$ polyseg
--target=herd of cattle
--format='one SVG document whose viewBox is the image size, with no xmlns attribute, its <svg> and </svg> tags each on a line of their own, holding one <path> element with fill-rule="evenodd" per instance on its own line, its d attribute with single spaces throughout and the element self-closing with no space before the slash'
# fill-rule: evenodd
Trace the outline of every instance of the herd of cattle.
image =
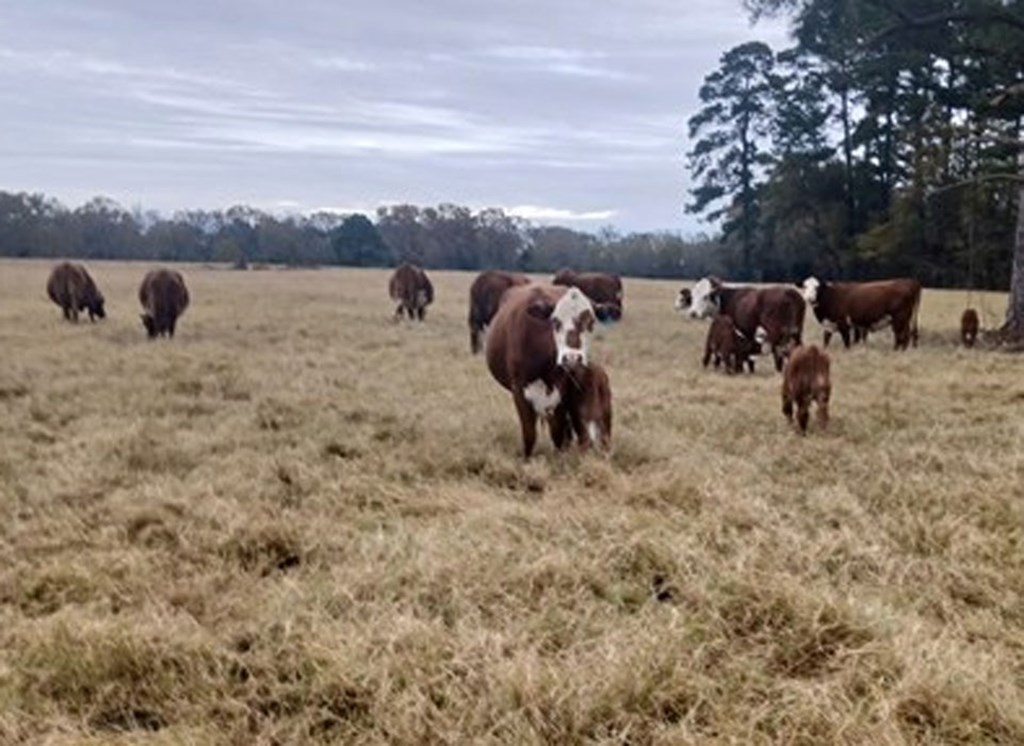
<svg viewBox="0 0 1024 746">
<path fill-rule="evenodd" d="M 141 316 L 144 327 L 150 338 L 165 335 L 173 338 L 178 317 L 185 311 L 189 304 L 189 295 L 180 272 L 160 268 L 150 271 L 145 275 L 139 289 L 139 300 L 143 310 Z M 61 307 L 65 319 L 77 323 L 80 312 L 87 311 L 91 321 L 105 318 L 105 299 L 86 269 L 79 263 L 62 262 L 52 270 L 47 283 L 47 293 L 51 300 Z"/>
<path fill-rule="evenodd" d="M 530 458 L 536 443 L 538 419 L 546 420 L 556 449 L 566 448 L 575 436 L 581 448 L 610 449 L 612 422 L 612 397 L 607 371 L 590 357 L 590 342 L 596 323 L 617 321 L 623 316 L 623 286 L 619 276 L 601 273 L 578 273 L 564 268 L 548 284 L 535 281 L 523 274 L 493 270 L 482 272 L 470 286 L 468 321 L 471 353 L 484 352 L 491 376 L 511 393 L 520 422 L 524 457 Z M 727 372 L 755 371 L 753 357 L 769 346 L 776 370 L 782 372 L 782 412 L 806 433 L 811 403 L 816 403 L 820 425 L 827 425 L 831 391 L 829 355 L 821 348 L 803 343 L 804 310 L 809 305 L 824 330 L 824 347 L 837 332 L 846 347 L 889 325 L 897 351 L 917 344 L 921 284 L 912 278 L 859 283 L 824 282 L 810 276 L 800 285 L 760 287 L 730 284 L 708 276 L 679 291 L 674 307 L 691 318 L 710 318 L 702 364 L 724 365 Z M 156 268 L 145 275 L 139 290 L 143 324 L 149 337 L 174 335 L 177 320 L 189 305 L 189 294 L 180 272 Z M 54 268 L 47 283 L 48 296 L 61 307 L 65 318 L 76 322 L 83 311 L 93 320 L 105 318 L 104 297 L 83 266 L 65 261 Z M 434 288 L 424 269 L 405 262 L 396 269 L 389 280 L 389 295 L 397 305 L 394 318 L 425 319 L 427 306 L 434 301 Z M 978 333 L 978 315 L 969 308 L 960 320 L 963 344 L 973 346 Z"/>
</svg>

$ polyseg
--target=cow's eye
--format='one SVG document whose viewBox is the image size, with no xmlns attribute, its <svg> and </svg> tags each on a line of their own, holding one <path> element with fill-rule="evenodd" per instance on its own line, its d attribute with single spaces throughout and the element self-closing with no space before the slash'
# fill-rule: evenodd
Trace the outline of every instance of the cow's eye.
<svg viewBox="0 0 1024 746">
<path fill-rule="evenodd" d="M 562 327 L 562 323 L 560 319 L 553 317 L 552 320 L 552 326 L 555 331 L 560 331 Z"/>
</svg>

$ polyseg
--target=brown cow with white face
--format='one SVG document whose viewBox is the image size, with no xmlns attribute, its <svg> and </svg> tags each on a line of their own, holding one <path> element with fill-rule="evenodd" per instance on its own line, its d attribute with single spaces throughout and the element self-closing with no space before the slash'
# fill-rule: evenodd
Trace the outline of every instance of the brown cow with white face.
<svg viewBox="0 0 1024 746">
<path fill-rule="evenodd" d="M 421 267 L 408 263 L 403 263 L 396 268 L 389 281 L 389 294 L 392 300 L 398 304 L 396 309 L 395 316 L 396 321 L 401 318 L 404 310 L 410 320 L 415 319 L 423 321 L 425 317 L 426 307 L 434 300 L 434 290 L 431 282 Z"/>
<path fill-rule="evenodd" d="M 850 348 L 852 330 L 866 339 L 867 333 L 891 326 L 893 331 L 895 349 L 905 349 L 912 344 L 916 347 L 918 338 L 917 318 L 921 295 L 921 284 L 916 279 L 904 278 L 867 282 L 827 282 L 810 276 L 801 284 L 801 293 L 824 328 L 824 344 L 827 348 L 833 332 L 839 332 L 845 347 Z"/>
<path fill-rule="evenodd" d="M 721 314 L 730 317 L 739 333 L 759 344 L 768 343 L 772 352 L 777 372 L 782 370 L 786 347 L 801 343 L 805 311 L 804 300 L 795 288 L 783 286 L 757 287 L 727 284 L 715 277 L 706 277 L 695 283 L 692 289 L 682 289 L 676 302 L 676 308 L 694 318 L 706 318 Z"/>
<path fill-rule="evenodd" d="M 595 309 L 585 294 L 578 289 L 539 285 L 524 285 L 510 288 L 505 292 L 500 306 L 491 323 L 486 340 L 486 357 L 490 373 L 500 385 L 511 392 L 521 426 L 524 458 L 531 457 L 536 441 L 536 427 L 538 416 L 548 421 L 553 443 L 557 449 L 565 448 L 571 438 L 570 396 L 567 391 L 573 377 L 582 375 L 590 364 L 590 341 L 596 320 Z"/>
<path fill-rule="evenodd" d="M 555 273 L 552 283 L 559 286 L 576 287 L 583 291 L 595 306 L 595 310 L 599 321 L 616 321 L 621 318 L 623 310 L 623 287 L 621 279 L 618 275 L 598 272 L 578 273 L 568 268 L 564 268 Z"/>
<path fill-rule="evenodd" d="M 470 287 L 468 323 L 470 332 L 470 345 L 471 353 L 476 354 L 481 349 L 481 337 L 496 313 L 503 295 L 510 287 L 528 284 L 530 279 L 524 274 L 493 270 L 488 270 L 479 274 Z"/>
</svg>

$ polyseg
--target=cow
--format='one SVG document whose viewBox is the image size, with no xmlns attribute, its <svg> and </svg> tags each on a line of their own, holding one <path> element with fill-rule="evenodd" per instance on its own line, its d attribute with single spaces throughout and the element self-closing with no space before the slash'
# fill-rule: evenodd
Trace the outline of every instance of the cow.
<svg viewBox="0 0 1024 746">
<path fill-rule="evenodd" d="M 796 423 L 802 435 L 806 433 L 810 414 L 810 406 L 812 402 L 816 403 L 818 421 L 821 428 L 827 427 L 829 418 L 829 402 L 831 394 L 830 369 L 830 360 L 829 355 L 815 345 L 805 346 L 799 345 L 790 349 L 783 373 L 782 394 L 782 414 L 792 423 L 796 407 Z"/>
<path fill-rule="evenodd" d="M 568 412 L 574 433 L 576 434 L 582 450 L 593 447 L 605 453 L 610 453 L 612 430 L 612 398 L 609 378 L 603 366 L 591 361 L 589 365 L 572 374 L 566 386 Z"/>
<path fill-rule="evenodd" d="M 83 265 L 69 262 L 62 262 L 54 267 L 49 277 L 46 288 L 49 298 L 61 308 L 65 319 L 77 323 L 80 311 L 88 311 L 90 321 L 105 318 L 105 301 L 104 297 Z"/>
<path fill-rule="evenodd" d="M 477 354 L 481 348 L 481 337 L 497 311 L 502 297 L 510 287 L 530 283 L 529 278 L 524 274 L 493 270 L 480 273 L 470 287 L 468 323 L 470 334 L 470 349 L 472 354 Z"/>
<path fill-rule="evenodd" d="M 807 278 L 799 287 L 803 296 L 824 328 L 823 343 L 827 347 L 833 333 L 838 331 L 846 348 L 851 346 L 851 330 L 866 340 L 867 333 L 892 325 L 895 350 L 906 349 L 911 343 L 916 348 L 918 339 L 917 317 L 921 298 L 921 284 L 916 279 L 904 278 L 859 283 L 851 282 L 824 282 L 812 276 Z"/>
<path fill-rule="evenodd" d="M 759 344 L 767 343 L 772 351 L 776 371 L 782 370 L 786 345 L 801 343 L 806 303 L 795 288 L 780 286 L 758 287 L 726 284 L 716 277 L 705 277 L 696 282 L 692 289 L 684 289 L 677 298 L 676 307 L 693 318 L 707 318 L 720 313 L 730 317 L 739 333 L 750 339 L 756 339 Z"/>
<path fill-rule="evenodd" d="M 403 263 L 396 268 L 389 281 L 389 294 L 392 300 L 398 303 L 394 317 L 396 321 L 402 317 L 403 311 L 407 314 L 410 320 L 417 319 L 423 321 L 425 317 L 426 307 L 433 302 L 434 296 L 433 285 L 422 268 L 409 263 Z"/>
<path fill-rule="evenodd" d="M 972 308 L 967 308 L 963 313 L 961 317 L 961 339 L 964 346 L 971 349 L 975 345 L 979 331 L 980 323 L 978 314 L 976 310 Z"/>
<path fill-rule="evenodd" d="M 568 268 L 564 268 L 556 272 L 551 283 L 557 286 L 576 287 L 583 291 L 595 306 L 595 310 L 599 321 L 616 321 L 621 318 L 623 309 L 623 287 L 621 279 L 618 275 L 603 273 L 578 273 Z"/>
<path fill-rule="evenodd" d="M 726 373 L 741 373 L 745 362 L 750 373 L 754 373 L 754 361 L 750 356 L 761 353 L 761 345 L 757 339 L 750 339 L 738 331 L 731 317 L 720 313 L 714 317 L 708 331 L 702 365 L 706 368 L 713 357 L 715 370 L 724 362 Z"/>
<path fill-rule="evenodd" d="M 590 364 L 590 342 L 596 320 L 596 313 L 589 299 L 580 289 L 531 284 L 510 287 L 504 294 L 486 337 L 485 350 L 489 371 L 495 380 L 511 393 L 520 422 L 524 459 L 530 459 L 536 443 L 538 417 L 547 420 L 553 444 L 559 451 L 568 445 L 572 436 L 573 419 L 570 414 L 570 397 L 567 388 L 574 378 L 579 378 Z"/>
<path fill-rule="evenodd" d="M 160 268 L 152 270 L 145 275 L 139 290 L 139 300 L 143 308 L 141 316 L 146 331 L 150 340 L 163 334 L 173 339 L 177 320 L 189 306 L 190 297 L 182 275 L 177 271 Z"/>
</svg>

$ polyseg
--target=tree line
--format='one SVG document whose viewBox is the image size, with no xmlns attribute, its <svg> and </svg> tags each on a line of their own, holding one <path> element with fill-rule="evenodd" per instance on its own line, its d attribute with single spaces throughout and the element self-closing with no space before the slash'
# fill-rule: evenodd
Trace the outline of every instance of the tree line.
<svg viewBox="0 0 1024 746">
<path fill-rule="evenodd" d="M 756 40 L 726 51 L 699 91 L 702 108 L 687 121 L 691 143 L 687 165 L 694 183 L 686 209 L 720 224 L 724 249 L 732 262 L 731 276 L 754 280 L 778 280 L 815 274 L 851 278 L 909 274 L 928 285 L 1006 288 L 1010 278 L 1020 185 L 1021 119 L 1024 109 L 1024 2 L 1011 0 L 743 0 L 755 19 L 766 14 L 783 14 L 791 21 L 792 47 L 776 50 Z"/>
<path fill-rule="evenodd" d="M 169 217 L 153 212 L 130 210 L 107 198 L 97 197 L 74 209 L 41 194 L 0 192 L 0 256 L 207 262 L 224 262 L 242 268 L 255 264 L 276 263 L 297 266 L 339 265 L 365 267 L 389 267 L 410 260 L 428 268 L 474 270 L 494 268 L 551 273 L 566 265 L 580 270 L 615 272 L 631 276 L 671 278 L 724 272 L 728 269 L 716 241 L 707 238 L 687 239 L 669 232 L 620 233 L 609 227 L 593 233 L 554 226 L 538 226 L 494 208 L 476 211 L 449 203 L 433 207 L 398 205 L 380 208 L 372 218 L 359 214 L 320 213 L 282 217 L 241 205 L 224 210 L 181 211 Z"/>
</svg>

